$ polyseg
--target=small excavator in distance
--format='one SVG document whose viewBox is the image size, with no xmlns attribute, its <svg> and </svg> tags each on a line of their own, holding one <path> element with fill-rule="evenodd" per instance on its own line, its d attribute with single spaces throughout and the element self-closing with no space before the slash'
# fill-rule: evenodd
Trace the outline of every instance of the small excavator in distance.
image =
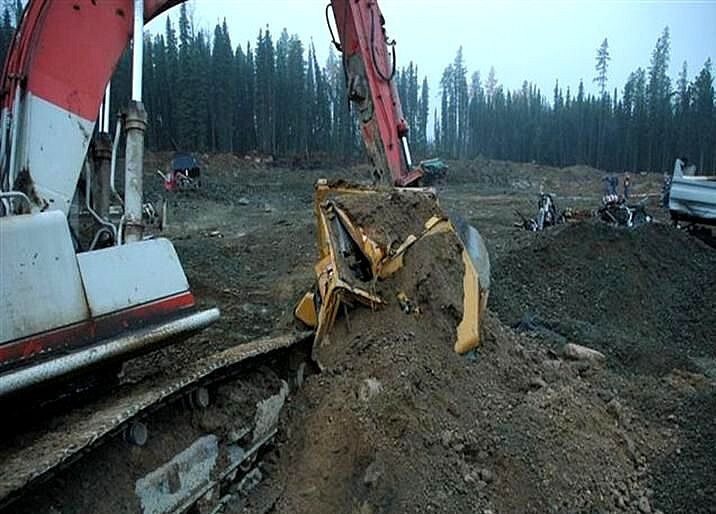
<svg viewBox="0 0 716 514">
<path fill-rule="evenodd" d="M 183 0 L 29 0 L 9 48 L 0 84 L 0 399 L 22 397 L 26 392 L 149 352 L 191 336 L 219 319 L 218 308 L 199 309 L 174 247 L 168 239 L 148 235 L 143 198 L 144 136 L 148 120 L 142 101 L 142 34 L 146 23 Z M 304 297 L 295 314 L 314 329 L 317 340 L 329 331 L 342 301 L 375 304 L 369 293 L 354 283 L 350 270 L 344 267 L 346 243 L 367 262 L 375 279 L 389 279 L 414 240 L 437 230 L 453 230 L 465 246 L 464 314 L 454 350 L 463 353 L 479 344 L 479 320 L 487 299 L 488 269 L 486 252 L 476 230 L 463 222 L 453 223 L 445 216 L 426 220 L 425 230 L 393 252 L 379 246 L 349 215 L 325 200 L 336 195 L 370 195 L 390 187 L 397 194 L 421 194 L 434 199 L 434 191 L 419 187 L 429 173 L 429 166 L 412 162 L 407 129 L 393 77 L 396 68 L 394 44 L 386 35 L 385 21 L 375 0 L 331 0 L 325 12 L 334 45 L 341 52 L 348 97 L 357 115 L 377 186 L 317 185 L 316 197 L 319 246 L 316 289 Z M 133 35 L 139 43 L 132 46 L 132 98 L 110 134 L 109 88 L 113 71 Z M 246 355 L 269 353 L 290 343 L 282 340 L 274 345 L 263 343 L 247 347 Z M 116 186 L 121 138 L 125 138 L 123 187 Z M 17 486 L 25 486 L 29 479 L 1 489 L 0 502 Z M 48 470 L 68 457 L 66 453 L 46 465 Z M 115 423 L 126 423 L 129 418 L 119 416 Z M 80 222 L 79 210 L 90 221 Z M 103 427 L 107 434 L 117 426 Z"/>
</svg>

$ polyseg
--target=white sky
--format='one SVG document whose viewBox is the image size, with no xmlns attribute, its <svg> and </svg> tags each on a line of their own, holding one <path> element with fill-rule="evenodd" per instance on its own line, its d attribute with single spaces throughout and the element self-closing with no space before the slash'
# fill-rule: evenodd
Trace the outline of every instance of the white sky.
<svg viewBox="0 0 716 514">
<path fill-rule="evenodd" d="M 525 79 L 535 82 L 550 99 L 555 79 L 575 90 L 581 77 L 588 91 L 596 91 L 593 84 L 595 51 L 604 37 L 608 38 L 612 58 L 609 70 L 609 89 L 616 87 L 621 91 L 629 73 L 639 66 L 648 67 L 652 49 L 663 28 L 668 25 L 671 32 L 671 77 L 675 78 L 684 60 L 688 62 L 690 79 L 700 70 L 707 57 L 716 58 L 716 0 L 631 1 L 605 0 L 381 0 L 380 5 L 384 15 L 389 36 L 397 40 L 398 67 L 406 66 L 411 59 L 419 65 L 420 77 L 428 75 L 432 97 L 436 98 L 440 76 L 461 44 L 468 69 L 468 81 L 473 71 L 479 68 L 484 82 L 491 65 L 495 67 L 497 79 L 511 90 L 519 88 Z M 284 27 L 300 36 L 305 45 L 313 38 L 320 62 L 324 62 L 328 53 L 330 37 L 325 24 L 324 9 L 328 0 L 190 0 L 189 7 L 197 27 L 207 29 L 211 35 L 216 22 L 226 18 L 233 44 L 245 46 L 247 39 L 254 45 L 259 29 L 268 25 L 276 37 Z M 147 26 L 151 32 L 163 31 L 166 13 Z M 169 12 L 176 22 L 178 7 Z"/>
</svg>

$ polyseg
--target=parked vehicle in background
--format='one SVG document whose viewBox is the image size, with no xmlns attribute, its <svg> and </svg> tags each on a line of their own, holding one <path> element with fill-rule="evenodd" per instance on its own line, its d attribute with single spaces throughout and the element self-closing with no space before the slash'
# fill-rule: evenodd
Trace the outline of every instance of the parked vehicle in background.
<svg viewBox="0 0 716 514">
<path fill-rule="evenodd" d="M 163 174 L 165 190 L 173 192 L 177 190 L 196 189 L 201 188 L 201 170 L 198 162 L 192 154 L 187 152 L 176 152 L 172 159 L 170 169 L 167 174 Z"/>
<path fill-rule="evenodd" d="M 668 207 L 672 219 L 675 223 L 684 222 L 702 225 L 716 225 L 716 175 L 697 175 L 695 165 L 689 165 L 685 159 L 677 158 L 675 162 L 669 190 Z"/>
</svg>

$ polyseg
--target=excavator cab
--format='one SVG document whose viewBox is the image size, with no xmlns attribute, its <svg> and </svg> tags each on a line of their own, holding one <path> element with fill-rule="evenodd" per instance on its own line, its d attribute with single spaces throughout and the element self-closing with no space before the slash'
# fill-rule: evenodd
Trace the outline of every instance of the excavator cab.
<svg viewBox="0 0 716 514">
<path fill-rule="evenodd" d="M 114 137 L 110 136 L 109 80 L 134 28 L 141 35 L 145 22 L 177 2 L 156 0 L 80 3 L 52 1 L 29 1 L 9 49 L 3 71 L 0 119 L 0 354 L 0 398 L 108 366 L 189 336 L 219 319 L 218 308 L 199 310 L 172 242 L 145 232 L 149 213 L 143 197 L 143 165 L 146 116 L 141 100 L 142 45 L 135 45 L 132 102 L 117 122 Z M 122 136 L 126 139 L 125 152 L 124 187 L 118 186 L 119 147 Z"/>
</svg>

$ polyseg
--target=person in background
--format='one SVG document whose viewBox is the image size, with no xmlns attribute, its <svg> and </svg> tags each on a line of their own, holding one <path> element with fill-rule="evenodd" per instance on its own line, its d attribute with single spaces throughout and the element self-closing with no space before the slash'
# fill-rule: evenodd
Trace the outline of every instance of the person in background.
<svg viewBox="0 0 716 514">
<path fill-rule="evenodd" d="M 612 179 L 610 175 L 606 175 L 601 179 L 604 184 L 603 197 L 607 197 L 611 193 Z"/>
<path fill-rule="evenodd" d="M 629 195 L 631 184 L 630 178 L 629 174 L 625 172 L 623 182 L 623 196 L 625 201 L 629 201 Z"/>
<path fill-rule="evenodd" d="M 616 174 L 611 177 L 611 185 L 610 189 L 611 189 L 610 193 L 611 201 L 616 202 L 618 202 L 619 197 L 618 193 L 619 183 L 619 178 Z"/>
</svg>

